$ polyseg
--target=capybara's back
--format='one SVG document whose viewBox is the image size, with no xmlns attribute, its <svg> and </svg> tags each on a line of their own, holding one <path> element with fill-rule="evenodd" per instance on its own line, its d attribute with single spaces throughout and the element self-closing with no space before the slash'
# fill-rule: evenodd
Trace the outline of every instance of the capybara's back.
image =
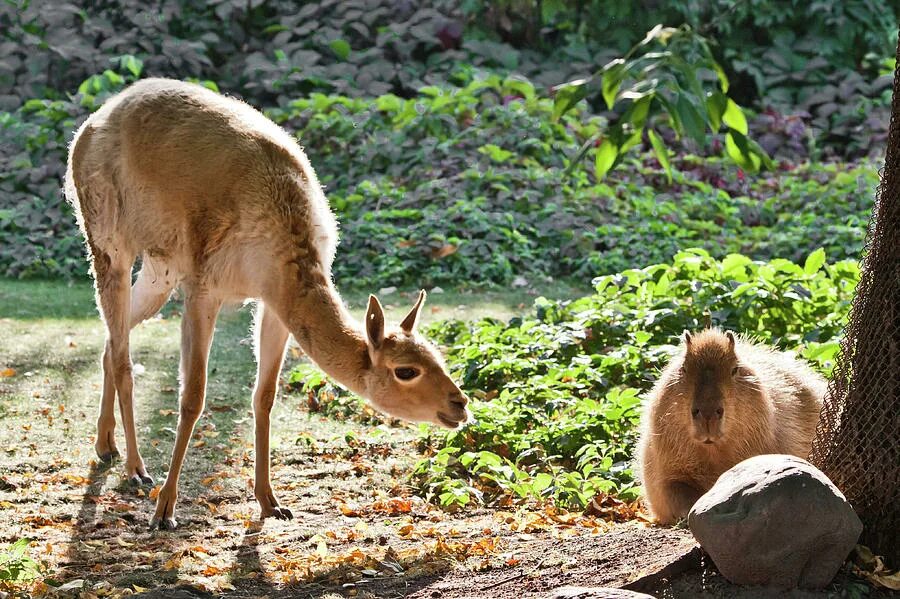
<svg viewBox="0 0 900 599">
<path fill-rule="evenodd" d="M 671 523 L 686 516 L 694 502 L 711 487 L 722 473 L 739 462 L 756 455 L 772 453 L 790 454 L 805 458 L 809 455 L 826 387 L 826 381 L 807 365 L 789 354 L 741 339 L 717 329 L 708 329 L 695 335 L 685 332 L 683 350 L 665 369 L 653 390 L 643 419 L 639 453 L 641 475 L 649 508 L 661 523 Z"/>
</svg>

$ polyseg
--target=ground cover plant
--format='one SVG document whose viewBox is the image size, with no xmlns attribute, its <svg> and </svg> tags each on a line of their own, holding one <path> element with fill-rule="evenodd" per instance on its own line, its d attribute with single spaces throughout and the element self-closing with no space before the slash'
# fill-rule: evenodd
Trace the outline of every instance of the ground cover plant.
<svg viewBox="0 0 900 599">
<path fill-rule="evenodd" d="M 418 463 L 414 478 L 424 496 L 446 506 L 460 506 L 475 501 L 501 505 L 515 498 L 551 497 L 561 506 L 585 508 L 597 497 L 609 494 L 631 501 L 638 496 L 631 463 L 643 393 L 648 391 L 684 329 L 698 330 L 708 322 L 796 352 L 828 375 L 859 275 L 855 260 L 827 263 L 824 250 L 813 251 L 799 264 L 783 259 L 756 261 L 736 253 L 717 260 L 701 249 L 680 251 L 670 262 L 595 278 L 593 294 L 574 300 L 537 299 L 531 314 L 506 320 L 445 321 L 429 329 L 432 337 L 447 347 L 448 362 L 467 393 L 480 400 L 473 404 L 475 423 L 458 432 L 442 433 L 425 428 L 421 446 L 430 455 Z M 297 388 L 346 416 L 355 402 L 302 364 L 290 375 Z"/>
</svg>

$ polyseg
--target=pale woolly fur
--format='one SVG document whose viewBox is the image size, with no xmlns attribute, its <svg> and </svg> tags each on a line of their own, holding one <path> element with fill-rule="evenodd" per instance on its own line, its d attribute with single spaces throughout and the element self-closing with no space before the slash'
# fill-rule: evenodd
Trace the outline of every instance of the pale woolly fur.
<svg viewBox="0 0 900 599">
<path fill-rule="evenodd" d="M 713 485 L 721 473 L 743 460 L 756 455 L 772 453 L 789 454 L 804 458 L 809 454 L 826 387 L 826 381 L 797 358 L 743 338 L 737 338 L 732 351 L 727 335 L 718 329 L 709 329 L 692 336 L 689 348 L 684 344 L 661 374 L 648 400 L 642 421 L 637 460 L 648 506 L 659 522 L 669 524 L 685 516 L 696 499 Z M 698 438 L 691 412 L 696 406 L 700 388 L 707 399 L 714 396 L 723 410 L 718 431 L 722 436 L 706 445 Z"/>
<path fill-rule="evenodd" d="M 98 304 L 108 330 L 96 450 L 104 460 L 116 456 L 114 403 L 119 401 L 126 444 L 126 474 L 137 482 L 151 482 L 138 449 L 133 417 L 131 365 L 128 340 L 130 328 L 157 312 L 177 285 L 185 292 L 185 307 L 182 324 L 181 409 L 171 468 L 159 496 L 153 524 L 172 527 L 179 473 L 192 429 L 204 406 L 208 353 L 217 314 L 223 303 L 259 299 L 255 328 L 258 373 L 253 398 L 257 445 L 256 494 L 264 516 L 291 517 L 272 494 L 269 478 L 269 418 L 288 335 L 292 333 L 304 350 L 324 371 L 383 410 L 402 418 L 456 427 L 469 419 L 465 397 L 448 375 L 438 352 L 415 331 L 425 292 L 398 328 L 386 326 L 380 302 L 371 296 L 364 326 L 349 315 L 332 283 L 331 268 L 337 243 L 337 224 L 309 161 L 293 137 L 248 105 L 193 84 L 161 79 L 146 79 L 108 100 L 78 131 L 71 146 L 64 188 L 86 240 L 96 285 Z M 419 375 L 409 381 L 400 380 L 396 368 L 413 368 Z M 131 271 L 139 255 L 143 266 L 132 288 Z"/>
</svg>

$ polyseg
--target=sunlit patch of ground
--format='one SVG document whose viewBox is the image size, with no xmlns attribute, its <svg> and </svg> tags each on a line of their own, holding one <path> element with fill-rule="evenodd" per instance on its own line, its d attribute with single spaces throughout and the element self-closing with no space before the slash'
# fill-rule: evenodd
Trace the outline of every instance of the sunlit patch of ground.
<svg viewBox="0 0 900 599">
<path fill-rule="evenodd" d="M 389 422 L 376 426 L 338 420 L 308 412 L 306 397 L 290 393 L 281 397 L 273 412 L 273 484 L 280 501 L 294 511 L 294 521 L 260 520 L 252 490 L 253 458 L 250 395 L 254 375 L 248 308 L 227 310 L 219 320 L 211 357 L 207 409 L 198 424 L 184 467 L 176 516 L 181 527 L 173 532 L 152 532 L 146 527 L 154 507 L 153 499 L 167 469 L 177 419 L 178 301 L 132 332 L 132 354 L 136 369 L 136 417 L 141 451 L 157 486 L 137 488 L 125 483 L 120 462 L 107 467 L 96 463 L 93 448 L 100 379 L 99 356 L 105 333 L 94 308 L 89 284 L 0 282 L 0 547 L 22 538 L 30 539 L 28 554 L 41 565 L 38 578 L 12 587 L 26 594 L 41 594 L 61 585 L 61 594 L 88 598 L 133 595 L 160 597 L 232 596 L 237 597 L 348 596 L 366 597 L 538 597 L 561 585 L 622 586 L 690 552 L 694 545 L 687 530 L 651 528 L 640 521 L 610 524 L 606 514 L 586 515 L 534 504 L 446 512 L 418 498 L 405 483 L 418 457 L 416 427 Z M 477 295 L 459 292 L 432 295 L 426 319 L 491 315 L 506 318 L 529 305 L 534 294 L 527 291 Z M 665 596 L 735 597 L 735 591 L 708 568 L 704 574 L 665 582 Z M 387 296 L 388 316 L 399 319 L 411 303 L 412 293 Z M 350 294 L 350 305 L 359 316 L 366 294 Z"/>
</svg>

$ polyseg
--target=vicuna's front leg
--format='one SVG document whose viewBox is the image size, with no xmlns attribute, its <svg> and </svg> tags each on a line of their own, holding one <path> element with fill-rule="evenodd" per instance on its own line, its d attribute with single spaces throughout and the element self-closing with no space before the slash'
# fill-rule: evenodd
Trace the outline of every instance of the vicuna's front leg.
<svg viewBox="0 0 900 599">
<path fill-rule="evenodd" d="M 270 475 L 270 450 L 269 446 L 270 424 L 270 414 L 277 390 L 278 378 L 282 365 L 288 334 L 288 330 L 271 309 L 260 303 L 257 315 L 257 342 L 256 346 L 258 366 L 256 386 L 253 395 L 253 404 L 255 424 L 255 495 L 260 505 L 262 518 L 273 516 L 279 519 L 289 519 L 293 517 L 289 509 L 280 506 L 271 488 Z"/>
<path fill-rule="evenodd" d="M 181 387 L 180 410 L 175 442 L 169 471 L 158 497 L 155 513 L 150 524 L 151 528 L 173 529 L 178 525 L 174 517 L 178 480 L 187 448 L 196 423 L 203 411 L 205 399 L 208 355 L 221 302 L 216 298 L 209 297 L 203 290 L 187 290 L 182 325 L 181 364 Z"/>
</svg>

